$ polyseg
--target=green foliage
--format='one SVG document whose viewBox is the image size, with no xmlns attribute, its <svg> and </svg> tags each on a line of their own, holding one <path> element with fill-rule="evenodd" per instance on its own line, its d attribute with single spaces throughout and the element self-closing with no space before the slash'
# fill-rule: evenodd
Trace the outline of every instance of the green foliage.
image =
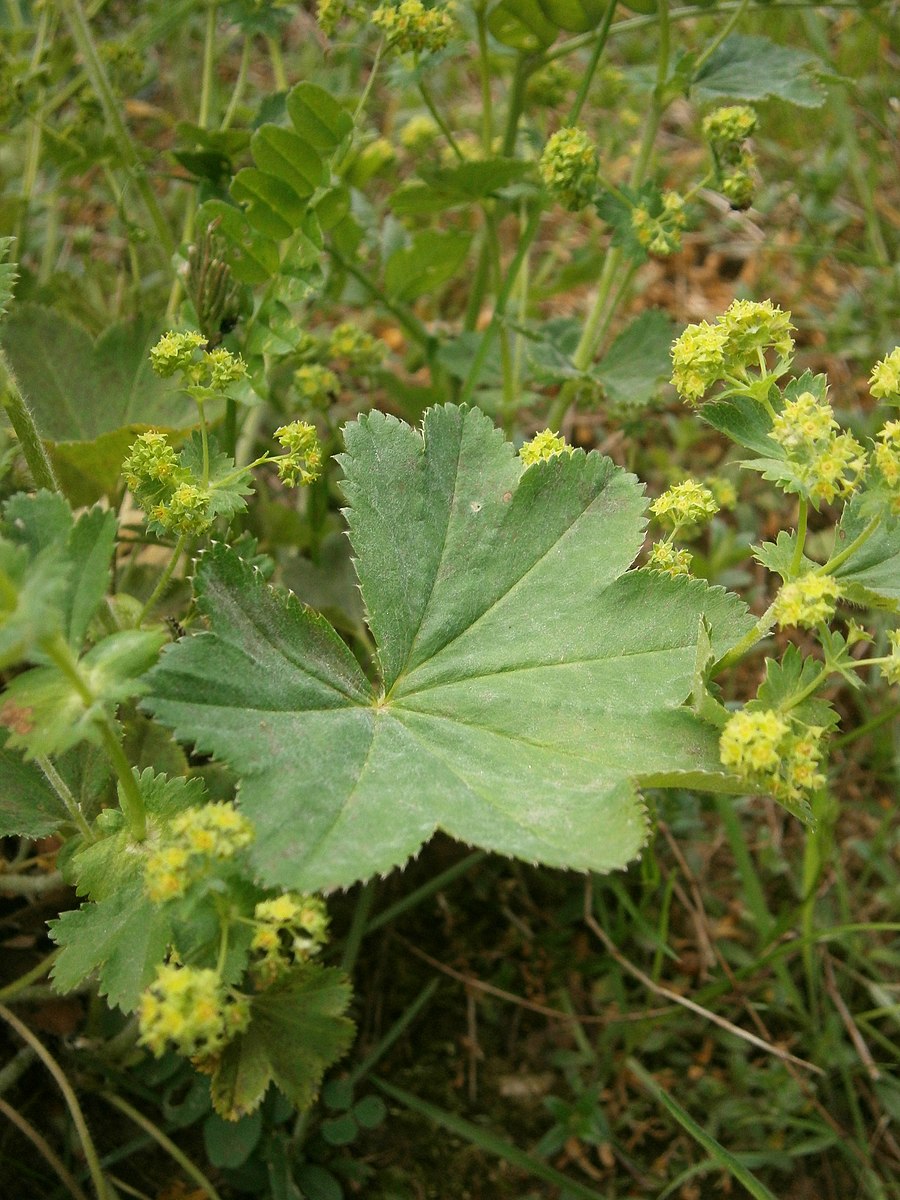
<svg viewBox="0 0 900 1200">
<path fill-rule="evenodd" d="M 251 1000 L 250 1026 L 226 1047 L 212 1077 L 212 1098 L 217 1113 L 232 1121 L 257 1109 L 271 1081 L 301 1110 L 309 1107 L 317 1091 L 325 1068 L 345 1051 L 353 1038 L 354 1026 L 343 1014 L 350 998 L 349 988 L 343 975 L 334 969 L 309 966 L 297 969 Z"/>
<path fill-rule="evenodd" d="M 271 591 L 232 555 L 216 550 L 199 567 L 198 599 L 212 632 L 172 648 L 152 677 L 151 710 L 183 738 L 229 762 L 243 775 L 242 806 L 257 826 L 256 867 L 271 883 L 307 889 L 343 886 L 401 863 L 437 828 L 484 847 L 546 863 L 605 871 L 623 865 L 638 852 L 646 836 L 644 811 L 630 781 L 649 774 L 657 785 L 684 772 L 714 788 L 728 787 L 711 734 L 679 705 L 688 695 L 701 614 L 711 621 L 719 655 L 747 629 L 746 615 L 736 600 L 700 584 L 626 572 L 641 543 L 643 502 L 637 482 L 596 455 L 559 458 L 528 470 L 478 410 L 430 409 L 422 433 L 375 414 L 346 429 L 347 518 L 369 624 L 378 645 L 380 685 L 373 690 L 347 650 L 324 622 Z"/>
<path fill-rule="evenodd" d="M 731 34 L 709 57 L 694 77 L 693 93 L 700 102 L 728 99 L 755 101 L 774 97 L 804 108 L 820 108 L 825 102 L 825 91 L 815 78 L 819 60 L 814 55 L 775 43 L 765 37 Z"/>
</svg>

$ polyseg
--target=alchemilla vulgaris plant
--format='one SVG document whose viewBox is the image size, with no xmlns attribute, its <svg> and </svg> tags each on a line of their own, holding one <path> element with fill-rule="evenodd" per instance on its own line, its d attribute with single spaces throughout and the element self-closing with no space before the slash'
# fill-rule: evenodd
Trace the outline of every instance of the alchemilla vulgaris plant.
<svg viewBox="0 0 900 1200">
<path fill-rule="evenodd" d="M 0 991 L 13 1002 L 48 975 L 55 993 L 101 996 L 89 1036 L 114 1069 L 193 1088 L 210 1158 L 226 1187 L 282 1197 L 355 1195 L 372 1177 L 331 1153 L 385 1119 L 384 1103 L 355 1090 L 419 1009 L 355 1061 L 352 983 L 377 881 L 395 878 L 439 832 L 481 852 L 597 878 L 628 868 L 654 843 L 667 797 L 711 796 L 730 833 L 740 797 L 770 797 L 806 830 L 804 921 L 837 817 L 842 774 L 830 751 L 851 734 L 847 695 L 887 696 L 900 679 L 900 348 L 878 348 L 860 416 L 847 412 L 846 384 L 807 367 L 791 313 L 775 298 L 742 296 L 693 321 L 641 301 L 651 270 L 673 273 L 713 212 L 742 222 L 767 182 L 755 146 L 768 120 L 825 105 L 827 72 L 813 51 L 759 33 L 749 3 L 671 11 L 667 0 L 608 2 L 319 3 L 315 16 L 280 2 L 182 3 L 177 17 L 198 35 L 199 67 L 171 41 L 174 17 L 156 3 L 134 20 L 112 6 L 12 5 L 0 96 L 7 115 L 23 121 L 7 152 L 25 171 L 3 248 L 0 360 L 7 430 L 0 537 L 0 834 L 10 840 L 9 895 L 41 895 L 48 853 L 70 900 L 49 915 L 46 958 Z M 639 430 L 673 424 L 715 444 L 724 470 L 643 455 Z M 71 1094 L 86 1178 L 101 1198 L 121 1194 Z M 635 451 L 607 456 L 583 430 L 596 419 L 634 439 Z M 750 512 L 756 530 L 722 570 L 713 549 Z M 772 1194 L 713 1139 L 715 1161 L 756 1195 Z M 565 1123 L 600 1120 L 596 1093 L 552 1112 Z M 351 888 L 360 896 L 337 956 L 331 928 Z M 211 1196 L 217 1187 L 163 1133 L 161 1144 Z M 107 209 L 105 234 L 80 211 L 84 187 Z M 381 1092 L 435 1119 L 436 1109 L 384 1081 Z M 564 1187 L 568 1177 L 544 1162 L 540 1179 Z M 157 1127 L 113 1094 L 121 1116 Z M 588 300 L 556 303 L 584 283 Z M 674 122 L 688 150 L 671 151 Z"/>
</svg>

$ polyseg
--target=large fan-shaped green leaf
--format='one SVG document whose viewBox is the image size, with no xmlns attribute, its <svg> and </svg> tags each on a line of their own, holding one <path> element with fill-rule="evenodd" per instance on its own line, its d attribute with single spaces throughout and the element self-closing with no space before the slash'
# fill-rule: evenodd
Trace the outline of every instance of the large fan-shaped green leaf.
<svg viewBox="0 0 900 1200">
<path fill-rule="evenodd" d="M 347 516 L 363 596 L 378 649 L 381 683 L 374 688 L 331 627 L 284 592 L 274 591 L 224 547 L 207 554 L 198 571 L 197 590 L 211 630 L 171 647 L 150 677 L 150 708 L 181 737 L 228 761 L 242 775 L 240 802 L 257 827 L 256 865 L 266 881 L 310 889 L 345 885 L 405 861 L 436 828 L 489 849 L 558 866 L 603 870 L 624 866 L 644 844 L 646 822 L 635 780 L 728 788 L 731 782 L 718 765 L 716 732 L 682 706 L 691 690 L 700 618 L 708 620 L 716 658 L 738 639 L 751 622 L 738 598 L 697 581 L 627 570 L 642 543 L 645 501 L 638 481 L 595 453 L 556 457 L 528 468 L 480 411 L 448 406 L 428 411 L 422 432 L 375 412 L 345 430 Z"/>
</svg>

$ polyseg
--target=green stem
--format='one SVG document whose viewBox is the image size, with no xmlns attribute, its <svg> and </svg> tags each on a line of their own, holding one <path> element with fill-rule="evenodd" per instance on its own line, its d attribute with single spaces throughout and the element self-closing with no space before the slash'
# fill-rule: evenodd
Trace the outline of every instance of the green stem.
<svg viewBox="0 0 900 1200">
<path fill-rule="evenodd" d="M 216 25 L 218 13 L 218 4 L 213 2 L 208 4 L 206 18 L 204 45 L 198 118 L 198 125 L 203 129 L 208 128 L 211 109 L 216 48 Z"/>
<path fill-rule="evenodd" d="M 270 58 L 276 88 L 280 93 L 288 90 L 288 82 L 284 64 L 284 60 L 280 45 L 274 37 L 266 37 L 266 43 Z"/>
<path fill-rule="evenodd" d="M 146 816 L 143 799 L 114 728 L 112 720 L 105 712 L 97 719 L 97 725 L 105 750 L 119 782 L 119 797 L 121 806 L 134 841 L 142 841 L 146 835 Z M 41 648 L 70 683 L 79 696 L 86 710 L 98 703 L 86 679 L 82 676 L 77 658 L 61 634 L 57 634 L 42 641 Z"/>
<path fill-rule="evenodd" d="M 245 37 L 244 41 L 237 75 L 233 89 L 219 129 L 224 132 L 229 129 L 234 117 L 245 87 L 252 49 L 252 41 L 251 37 Z"/>
<path fill-rule="evenodd" d="M 116 98 L 99 55 L 80 0 L 57 0 L 69 27 L 89 80 L 103 111 L 108 129 L 123 164 L 131 173 L 153 225 L 160 248 L 167 261 L 171 259 L 175 249 L 173 236 L 145 172 L 143 164 L 121 116 Z"/>
<path fill-rule="evenodd" d="M 443 133 L 458 161 L 464 163 L 465 157 L 447 123 L 437 108 L 427 86 L 420 76 L 418 83 L 420 93 L 429 111 Z"/>
<path fill-rule="evenodd" d="M 17 994 L 44 977 L 61 951 L 58 948 L 23 975 L 0 989 L 0 1001 L 4 1002 L 15 998 Z"/>
<path fill-rule="evenodd" d="M 482 104 L 482 146 L 485 157 L 491 156 L 493 141 L 493 118 L 491 80 L 488 50 L 486 18 L 486 5 L 483 1 L 476 6 L 476 16 L 479 51 L 479 62 Z"/>
<path fill-rule="evenodd" d="M 525 54 L 520 54 L 514 70 L 502 147 L 503 157 L 510 157 L 514 154 L 519 122 L 524 105 L 526 85 L 529 77 L 543 60 L 534 60 Z"/>
<path fill-rule="evenodd" d="M 125 755 L 119 740 L 112 726 L 112 722 L 108 719 L 100 725 L 100 731 L 105 751 L 115 772 L 119 784 L 118 793 L 121 808 L 134 841 L 141 842 L 146 838 L 147 828 L 144 802 L 133 773 L 132 768 Z"/>
<path fill-rule="evenodd" d="M 423 324 L 410 312 L 400 305 L 390 300 L 381 290 L 362 270 L 342 256 L 333 246 L 328 246 L 328 252 L 332 259 L 344 270 L 351 275 L 367 289 L 372 297 L 394 316 L 412 338 L 422 346 L 430 360 L 433 354 L 433 339 Z"/>
<path fill-rule="evenodd" d="M 172 554 L 153 591 L 141 610 L 137 624 L 139 628 L 151 613 L 167 587 L 178 562 L 184 550 L 188 540 L 188 534 L 181 534 L 173 550 Z"/>
<path fill-rule="evenodd" d="M 22 196 L 21 207 L 15 230 L 16 236 L 17 252 L 21 260 L 25 250 L 28 213 L 39 169 L 43 130 L 43 124 L 39 119 L 31 118 L 27 136 L 24 167 L 22 173 L 21 188 Z M 36 71 L 40 64 L 48 32 L 50 16 L 49 6 L 45 6 L 41 11 L 29 65 L 32 71 Z M 55 212 L 55 206 L 51 205 L 50 212 Z"/>
<path fill-rule="evenodd" d="M 200 129 L 208 128 L 211 108 L 214 73 L 216 42 L 216 24 L 218 13 L 217 3 L 210 3 L 207 9 L 201 79 L 201 90 L 199 102 L 197 124 Z M 197 205 L 197 188 L 191 188 L 184 216 L 181 237 L 181 244 L 189 243 L 193 238 Z M 182 294 L 183 286 L 181 276 L 176 274 L 172 284 L 166 311 L 166 321 L 170 323 L 174 322 L 178 304 Z"/>
<path fill-rule="evenodd" d="M 617 5 L 615 0 L 610 0 L 600 26 L 596 34 L 596 40 L 587 69 L 582 79 L 576 98 L 565 122 L 567 126 L 576 125 L 578 121 L 589 90 L 607 42 L 613 18 Z"/>
<path fill-rule="evenodd" d="M 61 488 L 39 434 L 32 414 L 27 405 L 4 351 L 0 347 L 0 390 L 3 406 L 18 440 L 36 488 L 60 492 Z"/>
<path fill-rule="evenodd" d="M 773 611 L 776 605 L 772 604 L 758 620 L 751 630 L 728 652 L 714 664 L 711 674 L 715 675 L 739 662 L 758 642 L 768 634 L 774 623 Z"/>
<path fill-rule="evenodd" d="M 416 1018 L 421 1010 L 429 1003 L 440 983 L 439 978 L 433 978 L 422 990 L 370 1052 L 354 1069 L 350 1074 L 347 1081 L 351 1087 L 356 1087 L 359 1083 L 371 1070 Z"/>
<path fill-rule="evenodd" d="M 814 572 L 819 575 L 831 574 L 849 558 L 855 553 L 857 549 L 869 539 L 876 530 L 881 522 L 881 514 L 876 514 L 853 541 L 842 551 L 828 560 L 825 564 Z"/>
<path fill-rule="evenodd" d="M 791 575 L 796 576 L 800 570 L 807 533 L 809 503 L 806 498 L 801 497 L 799 504 L 798 517 L 798 524 L 796 534 L 797 540 L 791 564 Z"/>
<path fill-rule="evenodd" d="M 855 729 L 851 730 L 832 741 L 831 745 L 833 750 L 848 744 L 868 734 L 876 729 L 900 716 L 900 702 L 882 711 Z"/>
<path fill-rule="evenodd" d="M 475 851 L 466 857 L 437 875 L 372 918 L 364 931 L 367 936 L 379 928 L 389 923 L 443 889 L 488 857 L 486 851 Z"/>
<path fill-rule="evenodd" d="M 75 824 L 87 840 L 94 841 L 94 835 L 76 799 L 65 782 L 59 774 L 51 760 L 46 755 L 35 755 L 35 762 L 56 794 L 65 806 Z"/>
<path fill-rule="evenodd" d="M 702 68 L 732 31 L 742 17 L 749 6 L 750 0 L 741 0 L 723 27 L 712 39 L 697 58 L 693 66 L 693 78 L 697 78 Z"/>
<path fill-rule="evenodd" d="M 379 44 L 363 91 L 354 113 L 353 121 L 355 126 L 365 108 L 377 75 L 387 40 L 383 37 Z M 336 169 L 335 173 L 339 173 Z"/>
<path fill-rule="evenodd" d="M 460 403 L 469 401 L 480 379 L 481 373 L 493 340 L 505 314 L 507 304 L 520 269 L 538 230 L 543 211 L 540 207 L 535 207 L 530 214 L 528 223 L 518 240 L 516 253 L 508 268 L 503 282 L 499 290 L 495 307 L 489 324 L 484 332 L 464 383 L 460 395 Z"/>
<path fill-rule="evenodd" d="M 375 896 L 375 879 L 370 879 L 362 885 L 357 901 L 352 920 L 350 929 L 345 940 L 341 961 L 341 968 L 348 976 L 352 973 L 366 929 L 371 909 Z"/>
<path fill-rule="evenodd" d="M 210 1200 L 222 1200 L 220 1194 L 209 1180 L 191 1160 L 163 1131 L 136 1109 L 116 1094 L 104 1091 L 100 1093 L 103 1099 L 121 1112 L 146 1133 L 177 1163 L 186 1176 L 193 1180 Z"/>
</svg>

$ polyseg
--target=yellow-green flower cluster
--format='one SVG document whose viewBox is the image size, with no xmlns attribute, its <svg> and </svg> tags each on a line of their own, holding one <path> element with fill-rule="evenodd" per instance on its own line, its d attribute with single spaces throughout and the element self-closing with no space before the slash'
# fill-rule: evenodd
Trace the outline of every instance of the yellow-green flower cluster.
<svg viewBox="0 0 900 1200">
<path fill-rule="evenodd" d="M 562 204 L 571 211 L 577 211 L 590 202 L 596 190 L 597 182 L 598 160 L 596 147 L 586 131 L 578 127 L 565 127 L 554 134 L 547 142 L 540 159 L 539 170 L 542 179 L 549 192 Z"/>
<path fill-rule="evenodd" d="M 757 120 L 755 112 L 746 105 L 720 107 L 703 120 L 703 133 L 711 148 L 720 189 L 733 208 L 741 210 L 747 208 L 752 202 L 755 190 L 752 174 L 755 167 L 754 157 L 743 144 L 755 131 Z"/>
<path fill-rule="evenodd" d="M 304 961 L 319 952 L 327 938 L 328 918 L 324 903 L 318 897 L 285 893 L 278 897 L 257 903 L 253 916 L 257 926 L 251 942 L 251 950 L 259 955 L 252 968 L 254 974 L 265 988 L 294 964 Z"/>
<path fill-rule="evenodd" d="M 208 872 L 215 862 L 230 859 L 253 840 L 253 826 L 228 802 L 216 802 L 188 810 L 175 818 L 168 827 L 163 843 L 148 855 L 145 865 L 145 882 L 149 898 L 159 903 L 180 898 L 191 884 Z"/>
<path fill-rule="evenodd" d="M 900 346 L 893 349 L 885 358 L 877 363 L 873 369 L 869 382 L 871 395 L 875 398 L 884 400 L 890 403 L 900 403 Z"/>
<path fill-rule="evenodd" d="M 248 372 L 242 357 L 233 355 L 222 347 L 212 350 L 205 350 L 206 340 L 203 335 L 194 331 L 178 332 L 170 331 L 163 335 L 158 342 L 150 351 L 151 364 L 155 372 L 162 377 L 172 377 L 177 371 L 183 375 L 185 387 L 195 392 L 223 394 L 230 385 L 244 378 Z"/>
<path fill-rule="evenodd" d="M 419 114 L 410 118 L 402 127 L 399 134 L 400 143 L 407 150 L 413 152 L 420 152 L 432 145 L 440 133 L 440 129 L 434 118 L 427 114 Z"/>
<path fill-rule="evenodd" d="M 791 333 L 790 313 L 783 311 L 769 300 L 758 302 L 735 300 L 714 324 L 703 322 L 689 325 L 672 346 L 673 373 L 672 382 L 682 399 L 696 405 L 716 382 L 737 376 L 737 381 L 750 382 L 748 373 L 751 368 L 762 370 L 765 364 L 764 354 L 772 349 L 779 357 L 776 373 L 785 368 L 793 349 Z"/>
<path fill-rule="evenodd" d="M 720 760 L 750 785 L 789 803 L 801 802 L 811 790 L 821 786 L 825 780 L 820 770 L 822 751 L 821 741 L 824 731 L 821 727 L 808 727 L 792 721 L 772 710 L 745 710 L 733 714 L 725 726 L 720 737 Z"/>
<path fill-rule="evenodd" d="M 526 91 L 527 99 L 535 105 L 550 110 L 559 109 L 577 82 L 574 72 L 560 60 L 550 62 L 529 76 Z"/>
<path fill-rule="evenodd" d="M 671 382 L 683 399 L 692 404 L 698 404 L 709 389 L 724 377 L 725 371 L 725 350 L 727 339 L 726 331 L 719 325 L 704 321 L 696 324 L 690 324 L 673 344 L 671 354 L 673 362 L 673 374 Z"/>
<path fill-rule="evenodd" d="M 881 664 L 881 672 L 887 682 L 893 684 L 900 683 L 900 628 L 888 632 L 888 638 L 891 648 L 891 654 L 887 657 L 887 661 Z"/>
<path fill-rule="evenodd" d="M 337 394 L 340 388 L 339 380 L 333 371 L 318 362 L 299 366 L 294 373 L 293 382 L 297 393 L 310 405 L 318 407 L 327 407 L 333 396 Z"/>
<path fill-rule="evenodd" d="M 138 435 L 123 463 L 123 473 L 127 484 L 138 504 L 161 529 L 180 535 L 196 536 L 206 531 L 212 523 L 209 491 L 198 486 L 188 470 L 179 464 L 174 451 L 164 434 L 151 430 Z"/>
<path fill-rule="evenodd" d="M 526 467 L 530 466 L 539 461 L 546 461 L 557 455 L 573 453 L 574 448 L 566 443 L 565 438 L 547 428 L 523 444 L 519 451 L 519 456 Z"/>
<path fill-rule="evenodd" d="M 738 498 L 736 487 L 730 480 L 720 476 L 713 476 L 706 479 L 705 485 L 711 493 L 720 510 L 731 510 L 736 506 Z"/>
<path fill-rule="evenodd" d="M 706 116 L 702 123 L 703 134 L 708 142 L 722 152 L 734 153 L 730 148 L 745 141 L 755 133 L 758 119 L 754 110 L 746 105 L 722 106 Z"/>
<path fill-rule="evenodd" d="M 894 513 L 900 512 L 900 420 L 885 423 L 878 435 L 871 457 L 891 495 L 891 508 Z"/>
<path fill-rule="evenodd" d="M 693 479 L 688 479 L 670 488 L 651 504 L 651 510 L 660 521 L 676 530 L 701 524 L 707 521 L 719 511 L 719 506 L 710 490 Z"/>
<path fill-rule="evenodd" d="M 690 575 L 693 556 L 686 548 L 676 548 L 670 541 L 657 541 L 652 545 L 646 565 L 648 569 L 673 576 Z"/>
<path fill-rule="evenodd" d="M 315 426 L 305 421 L 295 421 L 277 429 L 274 436 L 287 453 L 276 460 L 280 478 L 288 486 L 310 485 L 320 476 L 322 465 L 322 453 Z"/>
<path fill-rule="evenodd" d="M 214 970 L 166 964 L 158 967 L 156 979 L 143 994 L 138 1009 L 140 1040 L 158 1058 L 172 1047 L 185 1056 L 208 1059 L 217 1055 L 232 1038 L 246 1029 L 250 1019 L 250 999 L 225 989 L 218 974 Z"/>
<path fill-rule="evenodd" d="M 780 628 L 797 627 L 812 628 L 830 619 L 834 615 L 836 601 L 841 595 L 841 586 L 835 578 L 829 575 L 807 574 L 782 586 L 773 604 L 772 615 Z"/>
<path fill-rule="evenodd" d="M 149 483 L 154 483 L 168 486 L 180 469 L 174 450 L 165 435 L 159 431 L 149 430 L 139 435 L 123 463 L 123 473 L 128 487 L 134 492 Z"/>
<path fill-rule="evenodd" d="M 848 496 L 858 487 L 866 466 L 866 456 L 863 448 L 851 434 L 842 432 L 827 401 L 817 399 L 812 393 L 804 392 L 794 399 L 787 401 L 782 411 L 775 417 L 769 437 L 783 449 L 787 463 L 791 465 L 795 479 L 783 482 L 784 489 L 805 496 L 817 509 L 821 503 L 831 503 L 835 498 Z"/>
<path fill-rule="evenodd" d="M 328 351 L 332 358 L 346 360 L 352 368 L 364 372 L 378 367 L 382 363 L 386 347 L 382 341 L 366 331 L 351 323 L 347 322 L 336 326 L 331 334 L 328 345 Z"/>
<path fill-rule="evenodd" d="M 399 2 L 382 4 L 372 12 L 371 22 L 390 39 L 391 44 L 403 52 L 423 52 L 440 50 L 448 44 L 454 32 L 454 22 L 447 6 L 428 8 L 419 0 L 399 0 Z"/>
<path fill-rule="evenodd" d="M 667 191 L 662 194 L 662 208 L 658 215 L 652 215 L 648 208 L 638 205 L 632 211 L 632 228 L 638 242 L 651 253 L 661 256 L 666 256 L 681 249 L 681 233 L 687 222 L 687 217 L 684 200 L 678 192 Z"/>
<path fill-rule="evenodd" d="M 318 0 L 316 12 L 316 20 L 323 32 L 328 38 L 333 36 L 339 23 L 348 15 L 351 5 L 345 0 Z"/>
</svg>

